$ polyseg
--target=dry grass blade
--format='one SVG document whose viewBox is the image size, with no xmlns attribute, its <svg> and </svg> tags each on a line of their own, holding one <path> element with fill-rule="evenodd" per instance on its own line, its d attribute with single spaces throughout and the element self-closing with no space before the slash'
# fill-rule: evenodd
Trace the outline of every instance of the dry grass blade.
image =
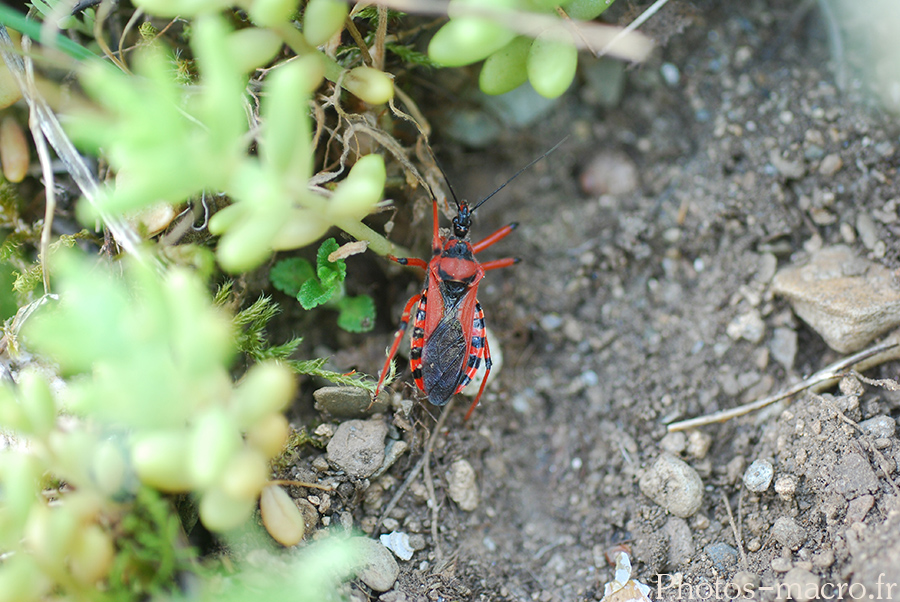
<svg viewBox="0 0 900 602">
<path fill-rule="evenodd" d="M 31 112 L 31 117 L 37 124 L 42 134 L 54 149 L 85 198 L 96 208 L 102 220 L 117 242 L 126 252 L 144 262 L 152 261 L 159 267 L 158 261 L 140 250 L 141 240 L 136 231 L 123 220 L 109 214 L 97 206 L 100 190 L 100 186 L 93 173 L 67 136 L 49 105 L 26 76 L 25 66 L 4 26 L 0 25 L 0 53 L 22 92 Z"/>
<path fill-rule="evenodd" d="M 900 331 L 895 331 L 883 342 L 832 364 L 800 382 L 779 393 L 744 405 L 695 418 L 668 424 L 668 432 L 686 430 L 700 426 L 726 421 L 760 409 L 807 389 L 820 391 L 832 385 L 850 369 L 863 370 L 887 361 L 900 358 Z"/>
<path fill-rule="evenodd" d="M 654 45 L 651 39 L 640 33 L 614 26 L 591 22 L 582 22 L 570 21 L 565 23 L 576 28 L 575 44 L 582 49 L 602 48 L 601 55 L 607 54 L 622 59 L 635 62 L 640 62 L 646 59 Z M 559 28 L 562 24 L 557 16 L 517 11 L 504 11 L 470 5 L 454 5 L 453 16 L 469 16 L 493 19 L 516 32 L 534 37 L 545 30 Z M 447 13 L 448 3 L 440 0 L 382 0 L 381 4 L 400 11 L 418 14 L 442 15 Z"/>
</svg>

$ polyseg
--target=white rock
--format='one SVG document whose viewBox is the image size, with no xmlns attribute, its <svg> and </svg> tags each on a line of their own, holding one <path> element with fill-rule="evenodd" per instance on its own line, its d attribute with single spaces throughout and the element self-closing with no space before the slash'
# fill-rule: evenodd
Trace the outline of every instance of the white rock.
<svg viewBox="0 0 900 602">
<path fill-rule="evenodd" d="M 407 561 L 412 558 L 414 551 L 410 544 L 410 539 L 408 534 L 403 532 L 393 531 L 391 533 L 380 535 L 380 543 L 393 552 L 396 556 L 402 560 Z"/>
</svg>

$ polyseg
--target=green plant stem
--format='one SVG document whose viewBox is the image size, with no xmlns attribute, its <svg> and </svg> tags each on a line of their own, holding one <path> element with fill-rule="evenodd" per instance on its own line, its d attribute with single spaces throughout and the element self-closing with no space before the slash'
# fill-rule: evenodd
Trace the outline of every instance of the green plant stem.
<svg viewBox="0 0 900 602">
<path fill-rule="evenodd" d="M 369 244 L 369 249 L 381 255 L 393 255 L 401 257 L 411 256 L 410 251 L 391 242 L 381 235 L 358 220 L 346 219 L 334 220 L 335 225 L 358 240 L 366 240 Z M 274 29 L 292 50 L 300 56 L 315 53 L 322 57 L 322 61 L 325 66 L 325 78 L 332 82 L 337 83 L 346 70 L 332 58 L 320 52 L 316 48 L 311 46 L 297 29 L 288 25 L 283 25 Z M 309 195 L 304 195 L 300 201 L 303 206 L 314 211 L 327 215 L 327 204 L 316 199 L 309 198 Z"/>
<path fill-rule="evenodd" d="M 410 251 L 401 246 L 395 244 L 384 237 L 360 221 L 347 219 L 335 221 L 335 225 L 358 240 L 366 240 L 369 244 L 369 249 L 380 255 L 393 255 L 399 257 L 407 257 L 411 256 Z"/>
<path fill-rule="evenodd" d="M 337 61 L 321 52 L 316 48 L 310 45 L 303 36 L 300 31 L 289 25 L 285 24 L 273 29 L 291 49 L 299 56 L 304 56 L 315 53 L 321 56 L 325 69 L 325 78 L 335 83 L 340 79 L 345 70 Z"/>
</svg>

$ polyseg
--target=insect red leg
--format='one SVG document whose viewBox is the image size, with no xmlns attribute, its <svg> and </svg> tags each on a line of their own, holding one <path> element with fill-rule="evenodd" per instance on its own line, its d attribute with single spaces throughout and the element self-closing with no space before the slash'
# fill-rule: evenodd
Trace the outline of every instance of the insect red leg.
<svg viewBox="0 0 900 602">
<path fill-rule="evenodd" d="M 515 264 L 521 260 L 518 258 L 504 258 L 502 259 L 492 260 L 481 264 L 481 266 L 484 271 L 501 268 L 508 267 Z"/>
<path fill-rule="evenodd" d="M 411 310 L 421 298 L 421 294 L 415 294 L 407 303 L 401 316 L 400 325 L 395 333 L 393 342 L 389 351 L 376 388 L 375 397 L 380 393 L 384 380 L 389 372 L 391 363 L 398 349 L 409 322 Z M 374 397 L 372 402 L 374 404 Z"/>
<path fill-rule="evenodd" d="M 492 364 L 490 352 L 487 337 L 485 332 L 484 341 L 483 354 L 485 366 L 485 370 L 484 377 L 481 383 L 478 393 L 466 414 L 463 421 L 468 421 L 470 417 L 479 403 L 481 397 L 486 385 L 491 370 Z"/>
<path fill-rule="evenodd" d="M 427 268 L 428 264 L 425 260 L 417 258 L 399 258 L 395 256 L 391 255 L 387 255 L 387 258 L 401 265 L 408 266 L 419 267 L 425 269 Z"/>
<path fill-rule="evenodd" d="M 501 228 L 482 240 L 472 245 L 473 252 L 476 254 L 494 244 L 508 235 L 519 226 L 515 222 Z"/>
</svg>

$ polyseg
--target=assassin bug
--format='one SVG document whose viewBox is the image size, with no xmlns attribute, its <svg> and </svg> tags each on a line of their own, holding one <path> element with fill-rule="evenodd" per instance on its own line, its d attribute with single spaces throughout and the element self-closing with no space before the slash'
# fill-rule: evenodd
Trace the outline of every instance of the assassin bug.
<svg viewBox="0 0 900 602">
<path fill-rule="evenodd" d="M 483 361 L 485 365 L 485 372 L 478 392 L 465 417 L 467 421 L 480 401 L 492 366 L 490 351 L 485 332 L 484 312 L 477 298 L 477 287 L 487 271 L 507 267 L 519 262 L 518 258 L 503 258 L 480 263 L 474 255 L 507 237 L 518 225 L 511 222 L 475 244 L 468 240 L 474 212 L 518 176 L 557 148 L 565 139 L 517 172 L 493 192 L 470 208 L 468 202 L 459 200 L 444 173 L 444 177 L 457 208 L 457 214 L 452 221 L 452 233 L 445 237 L 440 234 L 437 198 L 432 191 L 433 227 L 431 259 L 387 257 L 398 264 L 419 267 L 427 271 L 422 292 L 413 296 L 406 304 L 376 388 L 375 397 L 379 393 L 415 308 L 410 355 L 410 366 L 415 383 L 433 405 L 442 406 L 471 382 Z"/>
</svg>

